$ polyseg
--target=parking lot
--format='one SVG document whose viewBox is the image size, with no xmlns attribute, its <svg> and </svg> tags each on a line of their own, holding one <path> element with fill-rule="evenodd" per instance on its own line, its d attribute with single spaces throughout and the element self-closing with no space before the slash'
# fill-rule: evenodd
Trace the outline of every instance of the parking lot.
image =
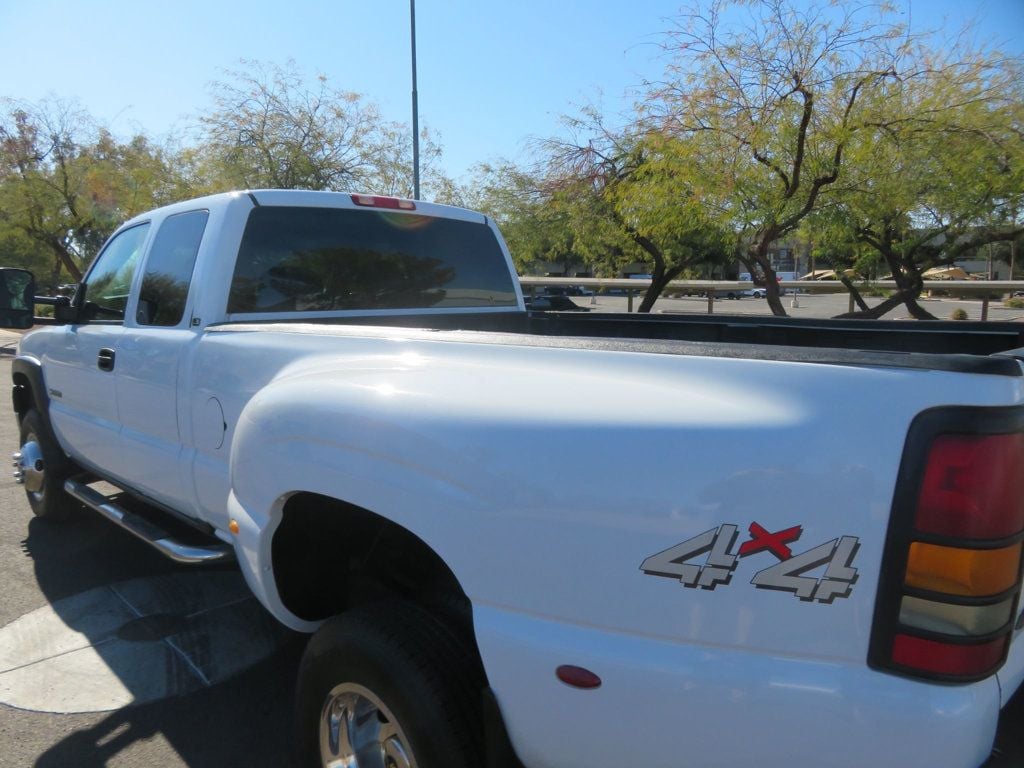
<svg viewBox="0 0 1024 768">
<path fill-rule="evenodd" d="M 848 294 L 794 294 L 782 296 L 783 305 L 789 315 L 796 318 L 830 318 L 850 310 Z M 956 309 L 964 309 L 969 320 L 981 320 L 982 302 L 978 300 L 961 300 L 946 298 L 923 298 L 918 302 L 939 320 L 948 320 Z M 713 304 L 713 314 L 771 315 L 766 299 L 749 297 L 731 300 L 726 298 L 716 299 Z M 694 297 L 660 298 L 652 309 L 654 313 L 706 314 L 708 307 L 707 298 Z M 597 295 L 590 297 L 570 297 L 578 306 L 597 312 L 627 312 L 629 302 L 626 296 Z M 1024 321 L 1024 310 L 1004 307 L 1001 302 L 993 301 L 989 304 L 989 321 Z M 909 319 L 909 315 L 903 306 L 884 315 L 886 320 Z M 638 294 L 633 301 L 634 311 L 639 305 L 643 294 Z M 871 306 L 877 305 L 882 299 L 870 298 L 866 302 Z"/>
</svg>

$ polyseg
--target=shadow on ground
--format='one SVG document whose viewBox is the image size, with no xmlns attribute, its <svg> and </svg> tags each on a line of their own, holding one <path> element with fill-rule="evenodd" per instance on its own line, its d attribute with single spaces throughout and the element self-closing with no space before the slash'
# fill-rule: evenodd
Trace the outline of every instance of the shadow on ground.
<svg viewBox="0 0 1024 768">
<path fill-rule="evenodd" d="M 288 764 L 294 680 L 305 637 L 280 628 L 253 600 L 235 567 L 197 568 L 175 565 L 126 533 L 84 510 L 80 517 L 61 525 L 33 518 L 22 549 L 31 557 L 38 585 L 53 611 L 85 647 L 56 655 L 63 664 L 76 653 L 90 653 L 118 677 L 130 703 L 111 712 L 71 708 L 90 715 L 46 715 L 39 711 L 62 712 L 61 687 L 70 681 L 49 673 L 56 681 L 53 703 L 18 714 L 19 732 L 45 722 L 57 739 L 46 738 L 35 765 L 44 768 L 67 766 L 168 765 L 170 749 L 190 768 L 237 765 L 280 766 Z M 83 611 L 82 596 L 101 596 L 110 591 L 128 607 L 124 620 L 96 620 L 103 611 Z M 200 683 L 168 687 L 165 699 L 152 694 L 151 681 L 180 678 L 183 670 L 197 674 Z M 247 660 L 240 649 L 254 638 L 268 651 Z M 210 609 L 228 603 L 227 620 Z"/>
</svg>

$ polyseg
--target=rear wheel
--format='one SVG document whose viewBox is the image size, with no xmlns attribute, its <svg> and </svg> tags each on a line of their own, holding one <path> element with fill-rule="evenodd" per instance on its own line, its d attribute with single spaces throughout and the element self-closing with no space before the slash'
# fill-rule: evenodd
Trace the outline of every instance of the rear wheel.
<svg viewBox="0 0 1024 768">
<path fill-rule="evenodd" d="M 77 511 L 79 505 L 63 491 L 63 483 L 73 472 L 74 465 L 64 454 L 36 410 L 28 410 L 23 417 L 20 426 L 20 438 L 21 448 L 16 463 L 20 478 L 24 484 L 28 501 L 33 512 L 36 516 L 50 520 L 65 520 Z"/>
<path fill-rule="evenodd" d="M 467 768 L 483 764 L 481 701 L 482 683 L 461 641 L 443 624 L 416 606 L 405 604 L 378 604 L 359 607 L 328 621 L 311 639 L 300 666 L 297 699 L 298 744 L 302 765 L 329 768 Z"/>
</svg>

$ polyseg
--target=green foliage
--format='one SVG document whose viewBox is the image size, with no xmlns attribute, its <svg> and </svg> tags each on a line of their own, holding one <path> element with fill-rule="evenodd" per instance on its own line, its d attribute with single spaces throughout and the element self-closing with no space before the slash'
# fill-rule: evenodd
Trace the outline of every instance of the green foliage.
<svg viewBox="0 0 1024 768">
<path fill-rule="evenodd" d="M 518 270 L 523 273 L 547 270 L 548 265 L 558 264 L 562 273 L 569 271 L 574 264 L 582 263 L 584 256 L 577 250 L 575 237 L 564 199 L 548 193 L 541 178 L 506 161 L 495 164 L 481 164 L 474 169 L 474 176 L 465 193 L 464 204 L 481 211 L 493 218 L 499 225 Z"/>
<path fill-rule="evenodd" d="M 652 275 L 652 284 L 638 310 L 648 311 L 669 282 L 687 271 L 721 262 L 726 258 L 728 235 L 712 209 L 703 206 L 691 177 L 680 173 L 674 159 L 687 148 L 674 139 L 641 130 L 637 125 L 618 130 L 609 129 L 595 110 L 589 109 L 568 123 L 574 134 L 572 140 L 551 140 L 540 145 L 547 156 L 542 185 L 548 205 L 561 216 L 572 235 L 572 250 L 586 261 L 597 274 L 616 275 L 628 265 L 639 263 Z"/>
<path fill-rule="evenodd" d="M 96 125 L 90 116 L 72 103 L 51 99 L 35 104 L 2 100 L 0 119 L 0 239 L 5 247 L 5 265 L 31 267 L 50 288 L 66 279 L 77 280 L 87 263 L 118 224 L 131 216 L 174 199 L 182 188 L 174 173 L 173 163 L 163 149 L 154 146 L 142 135 L 123 143 Z"/>
<path fill-rule="evenodd" d="M 963 321 L 968 319 L 968 314 L 965 310 L 961 308 L 957 308 L 952 311 L 950 315 L 950 320 Z"/>
<path fill-rule="evenodd" d="M 412 136 L 408 126 L 382 119 L 378 107 L 359 94 L 332 87 L 325 76 L 320 75 L 310 85 L 292 60 L 283 66 L 243 59 L 241 69 L 227 73 L 227 80 L 213 84 L 214 110 L 200 116 L 200 143 L 187 152 L 195 186 L 206 192 L 262 188 L 360 191 L 393 196 L 413 197 Z M 436 168 L 442 152 L 427 128 L 422 130 L 420 140 L 421 175 L 427 196 L 455 198 L 454 184 Z"/>
<path fill-rule="evenodd" d="M 899 26 L 887 21 L 885 7 L 833 5 L 829 10 L 812 4 L 799 7 L 784 0 L 733 3 L 714 0 L 679 17 L 664 46 L 673 60 L 664 80 L 648 94 L 645 107 L 651 125 L 661 134 L 678 138 L 687 149 L 674 173 L 688 177 L 704 202 L 728 220 L 735 254 L 767 287 L 769 304 L 775 314 L 784 314 L 767 251 L 772 244 L 797 230 L 804 218 L 824 205 L 824 198 L 849 171 L 848 151 L 858 132 L 874 117 L 872 109 L 884 103 L 884 91 L 898 77 L 893 65 L 906 38 Z"/>
<path fill-rule="evenodd" d="M 200 117 L 203 134 L 197 153 L 200 178 L 210 187 L 234 188 L 329 189 L 356 187 L 369 168 L 366 155 L 380 121 L 377 111 L 357 94 L 333 89 L 322 76 L 312 89 L 308 88 L 293 62 L 284 68 L 243 59 L 242 69 L 228 73 L 229 80 L 214 84 L 214 110 Z"/>
<path fill-rule="evenodd" d="M 1014 309 L 1024 309 L 1024 298 L 1016 297 L 1011 297 L 1003 301 L 1003 306 Z"/>
<path fill-rule="evenodd" d="M 1020 61 L 955 45 L 940 54 L 916 40 L 909 40 L 897 61 L 900 77 L 886 83 L 848 147 L 850 178 L 811 219 L 821 225 L 816 234 L 823 250 L 828 250 L 833 264 L 853 264 L 867 251 L 880 263 L 879 270 L 891 275 L 900 288 L 893 301 L 879 306 L 888 310 L 904 302 L 916 318 L 931 316 L 915 302 L 921 290 L 921 274 L 931 267 L 949 264 L 968 255 L 982 244 L 1013 239 L 1024 231 L 1018 215 L 1024 201 L 1024 144 Z M 865 315 L 878 317 L 878 308 Z"/>
</svg>

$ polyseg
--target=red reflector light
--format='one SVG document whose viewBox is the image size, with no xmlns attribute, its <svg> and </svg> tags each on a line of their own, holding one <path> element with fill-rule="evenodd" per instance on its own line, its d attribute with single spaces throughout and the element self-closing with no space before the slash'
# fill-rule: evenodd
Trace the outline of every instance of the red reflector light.
<svg viewBox="0 0 1024 768">
<path fill-rule="evenodd" d="M 559 680 L 572 687 L 583 689 L 594 689 L 600 687 L 602 682 L 599 676 L 592 672 L 584 668 L 572 665 L 561 665 L 556 670 L 556 675 Z"/>
<path fill-rule="evenodd" d="M 915 525 L 918 530 L 931 534 L 972 539 L 1001 539 L 1016 535 L 1024 528 L 1024 433 L 996 435 L 939 435 L 932 442 L 917 507 Z"/>
<path fill-rule="evenodd" d="M 415 210 L 416 206 L 413 201 L 391 197 L 353 194 L 351 197 L 353 203 L 360 206 L 402 210 Z"/>
<path fill-rule="evenodd" d="M 964 645 L 933 641 L 904 634 L 897 634 L 893 640 L 892 655 L 893 663 L 941 675 L 970 676 L 983 674 L 995 668 L 1002 659 L 1009 638 L 1005 636 L 980 644 Z"/>
</svg>

